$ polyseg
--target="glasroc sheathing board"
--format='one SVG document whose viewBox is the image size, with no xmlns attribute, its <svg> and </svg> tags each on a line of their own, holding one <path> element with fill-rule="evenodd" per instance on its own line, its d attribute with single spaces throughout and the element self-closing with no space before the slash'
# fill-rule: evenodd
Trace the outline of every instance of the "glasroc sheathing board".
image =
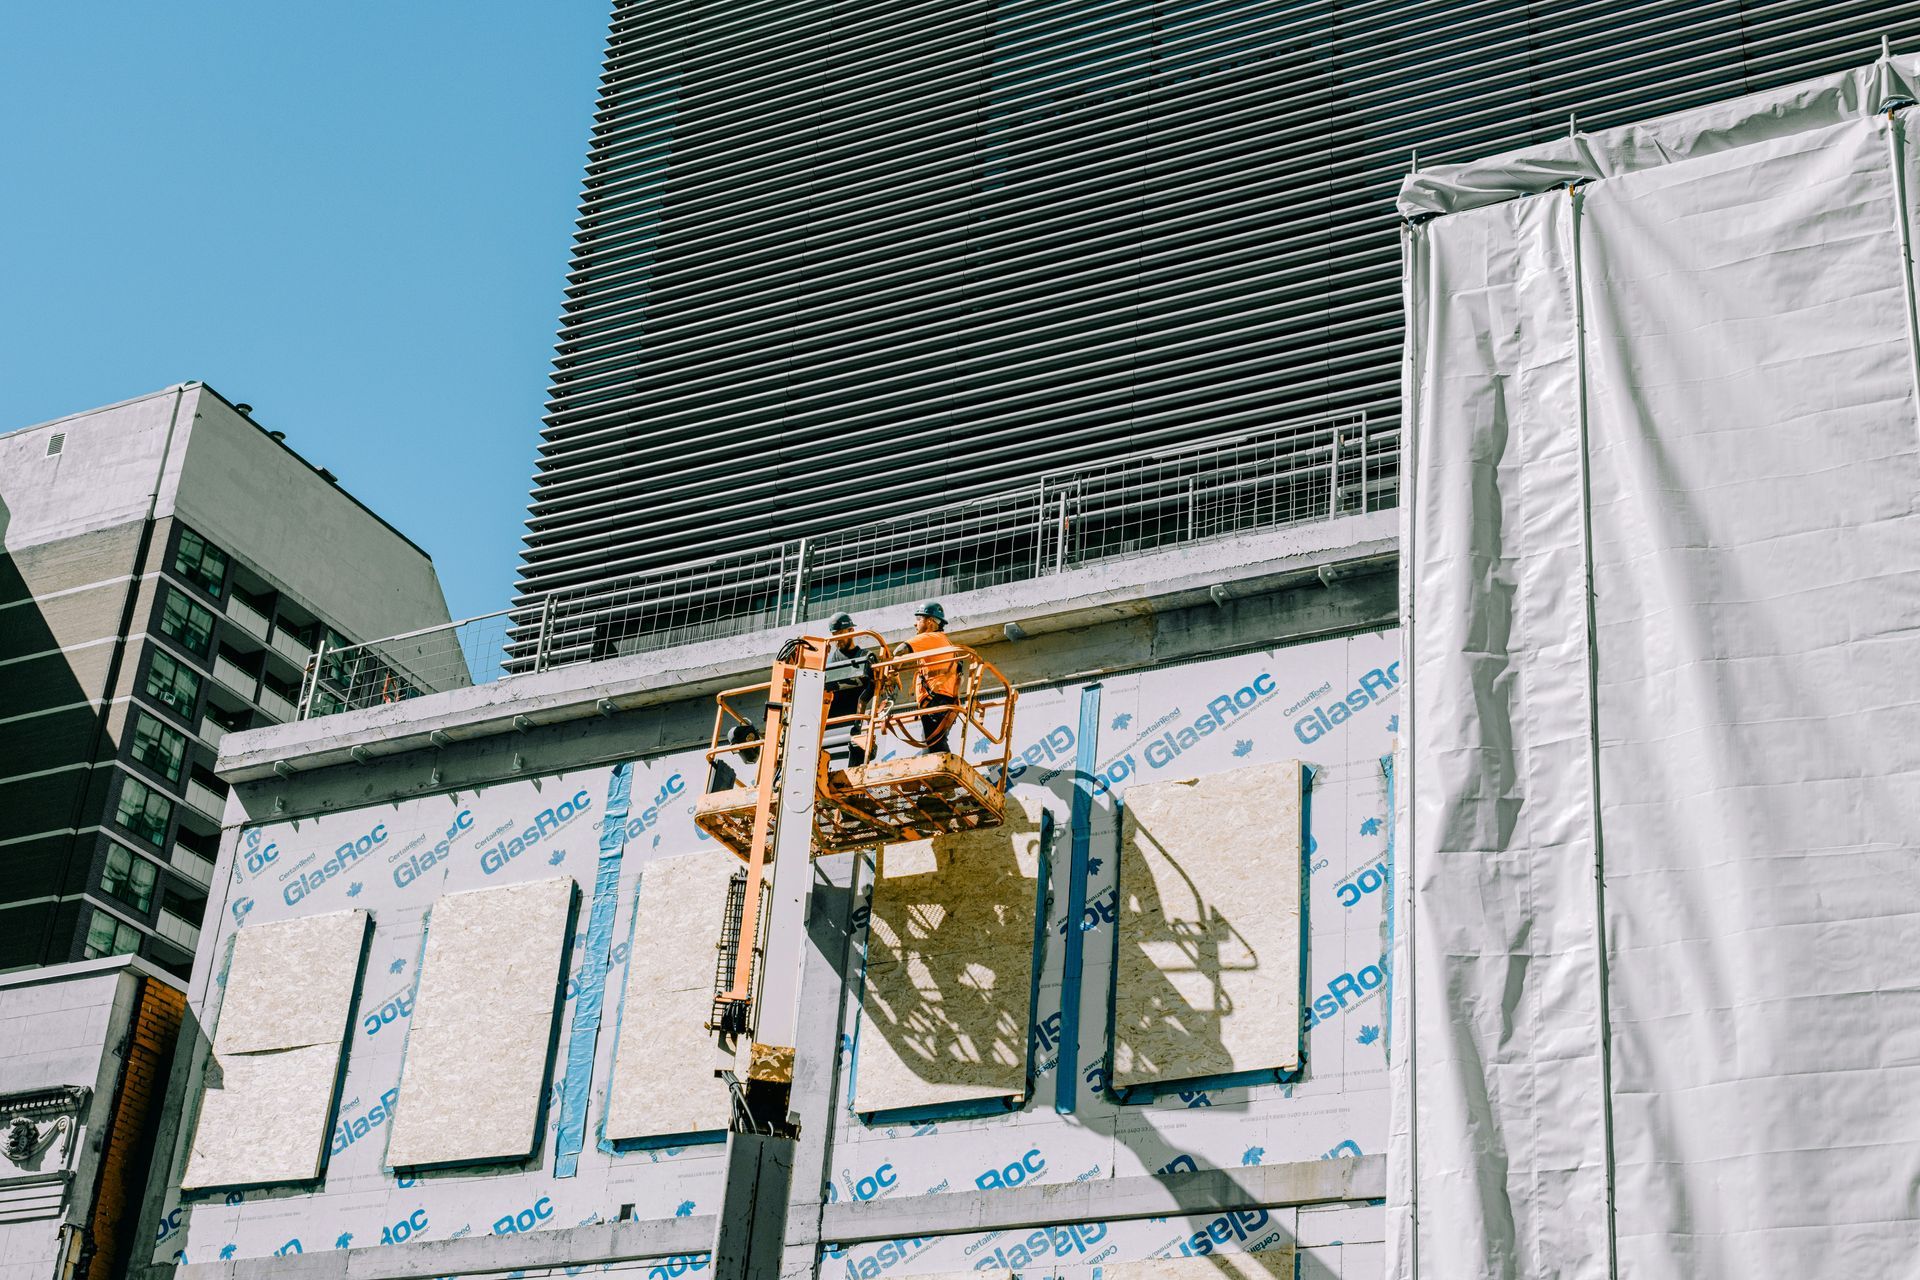
<svg viewBox="0 0 1920 1280">
<path fill-rule="evenodd" d="M 183 1185 L 192 1189 L 309 1181 L 319 1176 L 349 1017 L 365 948 L 369 913 L 347 911 L 243 928 L 235 936 L 200 1112 Z"/>
<path fill-rule="evenodd" d="M 644 867 L 636 904 L 613 1076 L 608 1092 L 606 1138 L 617 1143 L 725 1130 L 729 1116 L 727 1087 L 714 1074 L 714 1043 L 704 1026 L 711 1014 L 718 941 L 729 881 L 740 861 L 724 848 L 654 861 Z"/>
<path fill-rule="evenodd" d="M 1122 824 L 1116 959 L 1113 1085 L 1117 1089 L 1257 1071 L 1298 1069 L 1301 1057 L 1303 765 L 1286 761 L 1185 780 L 1135 786 L 1126 793 Z"/>
<path fill-rule="evenodd" d="M 451 894 L 436 901 L 431 910 L 387 1155 L 388 1166 L 398 1168 L 524 1158 L 534 1150 L 555 1031 L 555 1016 L 575 894 L 572 878 L 557 878 Z"/>
<path fill-rule="evenodd" d="M 1000 1097 L 1022 1099 L 1028 1086 L 1027 1045 L 1034 957 L 1034 918 L 1041 861 L 1042 809 L 1011 796 L 1002 827 L 887 847 L 880 855 L 873 890 L 854 1094 L 855 1111 L 867 1113 Z"/>
</svg>

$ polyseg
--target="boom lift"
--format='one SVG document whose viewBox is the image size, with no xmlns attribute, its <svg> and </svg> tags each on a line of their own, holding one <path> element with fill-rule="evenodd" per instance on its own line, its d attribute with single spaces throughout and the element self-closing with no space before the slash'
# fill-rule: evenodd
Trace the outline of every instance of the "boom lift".
<svg viewBox="0 0 1920 1280">
<path fill-rule="evenodd" d="M 790 1136 L 798 1122 L 789 1105 L 812 859 L 821 854 L 879 846 L 1002 824 L 1016 693 L 998 669 L 963 644 L 921 653 L 895 652 L 875 633 L 859 632 L 879 657 L 869 668 L 850 662 L 832 640 L 809 636 L 789 642 L 774 663 L 769 682 L 718 694 L 707 791 L 696 803 L 695 823 L 740 857 L 723 917 L 710 1028 L 718 1036 L 722 1074 L 733 1088 L 735 1131 Z M 957 707 L 922 709 L 903 690 L 903 679 L 915 663 L 937 663 L 950 658 L 963 662 Z M 833 690 L 853 690 L 863 681 L 868 696 L 857 711 L 831 714 Z M 954 715 L 950 752 L 924 752 L 940 717 Z"/>
</svg>

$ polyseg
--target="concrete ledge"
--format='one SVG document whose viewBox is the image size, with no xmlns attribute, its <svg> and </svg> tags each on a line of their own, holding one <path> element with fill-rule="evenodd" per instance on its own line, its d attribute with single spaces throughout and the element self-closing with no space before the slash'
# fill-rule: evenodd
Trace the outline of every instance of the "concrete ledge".
<svg viewBox="0 0 1920 1280">
<path fill-rule="evenodd" d="M 1272 1208 L 1381 1199 L 1385 1196 L 1386 1157 L 1375 1155 L 1242 1168 L 1044 1185 L 1017 1189 L 826 1204 L 822 1208 L 820 1234 L 822 1241 L 839 1244 L 1097 1221 L 1110 1221 L 1256 1208 Z"/>
<path fill-rule="evenodd" d="M 680 1218 L 601 1223 L 565 1229 L 502 1236 L 484 1235 L 447 1240 L 190 1264 L 179 1267 L 156 1266 L 147 1269 L 146 1280 L 405 1280 L 562 1266 L 577 1267 L 709 1251 L 717 1226 L 713 1214 Z"/>
<path fill-rule="evenodd" d="M 796 633 L 805 626 L 764 631 L 532 674 L 319 719 L 230 734 L 222 741 L 217 773 L 231 783 L 268 777 L 277 761 L 302 771 L 350 763 L 354 746 L 380 757 L 428 748 L 435 730 L 458 742 L 511 732 L 517 715 L 541 726 L 596 716 L 601 698 L 623 711 L 695 698 L 764 679 L 776 635 Z M 1313 578 L 1321 569 L 1392 563 L 1397 555 L 1398 511 L 1386 510 L 1133 556 L 994 588 L 944 596 L 956 639 L 976 647 L 1002 641 L 1005 624 L 1016 623 L 1031 636 L 1215 602 L 1210 588 L 1223 587 L 1229 597 L 1255 594 Z M 912 603 L 857 614 L 858 625 L 892 635 L 910 632 Z"/>
</svg>

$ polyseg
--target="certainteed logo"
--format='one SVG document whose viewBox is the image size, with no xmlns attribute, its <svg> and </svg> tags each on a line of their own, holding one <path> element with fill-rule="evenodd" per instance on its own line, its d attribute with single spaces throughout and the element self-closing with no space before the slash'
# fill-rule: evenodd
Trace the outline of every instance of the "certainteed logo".
<svg viewBox="0 0 1920 1280">
<path fill-rule="evenodd" d="M 1302 744 L 1311 744 L 1371 705 L 1375 705 L 1396 692 L 1401 681 L 1400 662 L 1396 661 L 1383 668 L 1375 667 L 1362 676 L 1357 686 L 1329 706 L 1315 708 L 1295 721 L 1292 728 Z"/>
<path fill-rule="evenodd" d="M 356 863 L 388 838 L 386 826 L 382 823 L 375 825 L 369 832 L 339 846 L 327 858 L 311 868 L 301 871 L 288 881 L 283 888 L 283 898 L 288 906 L 296 905 L 312 892 L 319 889 L 346 869 Z"/>
<path fill-rule="evenodd" d="M 474 820 L 471 810 L 461 809 L 443 837 L 431 848 L 419 853 L 403 850 L 397 856 L 391 873 L 395 886 L 404 888 L 449 857 L 453 847 L 471 831 Z"/>
<path fill-rule="evenodd" d="M 582 789 L 569 799 L 553 807 L 540 811 L 525 829 L 485 850 L 481 856 L 480 863 L 483 874 L 492 875 L 503 869 L 527 850 L 556 834 L 586 812 L 592 802 L 588 792 Z"/>
</svg>

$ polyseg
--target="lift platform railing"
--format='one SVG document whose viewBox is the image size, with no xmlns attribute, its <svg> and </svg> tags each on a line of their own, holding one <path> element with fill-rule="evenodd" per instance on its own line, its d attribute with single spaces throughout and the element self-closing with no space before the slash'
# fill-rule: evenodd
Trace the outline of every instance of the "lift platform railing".
<svg viewBox="0 0 1920 1280">
<path fill-rule="evenodd" d="M 814 809 L 816 854 L 995 825 L 1002 819 L 1017 693 L 996 665 L 959 643 L 921 652 L 890 652 L 877 635 L 859 633 L 875 643 L 866 700 L 858 710 L 825 717 L 823 739 L 826 760 Z M 744 858 L 747 854 L 756 800 L 752 784 L 764 752 L 780 747 L 765 731 L 771 683 L 765 682 L 717 694 L 712 743 L 706 753 L 708 785 L 696 805 L 696 823 Z M 962 664 L 956 703 L 923 708 L 912 692 L 910 674 L 916 668 L 952 661 Z M 937 756 L 926 751 L 929 723 L 951 716 L 950 751 Z"/>
</svg>

